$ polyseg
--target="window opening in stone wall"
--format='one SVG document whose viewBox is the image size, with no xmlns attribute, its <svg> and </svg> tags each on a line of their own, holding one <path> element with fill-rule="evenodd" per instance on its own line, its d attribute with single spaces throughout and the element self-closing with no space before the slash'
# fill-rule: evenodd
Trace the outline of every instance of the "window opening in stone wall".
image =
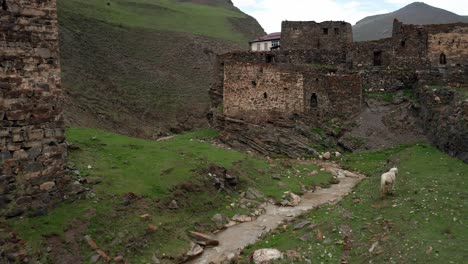
<svg viewBox="0 0 468 264">
<path fill-rule="evenodd" d="M 405 47 L 406 46 L 406 42 L 407 41 L 403 40 L 401 42 L 401 47 Z"/>
<path fill-rule="evenodd" d="M 275 61 L 275 56 L 270 54 L 267 54 L 266 57 L 266 63 L 274 63 Z"/>
<path fill-rule="evenodd" d="M 326 35 L 328 35 L 328 28 L 323 28 L 322 31 L 323 29 L 323 34 Z"/>
<path fill-rule="evenodd" d="M 374 66 L 381 66 L 382 64 L 382 51 L 375 51 L 374 53 L 374 57 L 373 62 Z"/>
<path fill-rule="evenodd" d="M 256 81 L 253 81 L 251 82 L 253 87 L 254 89 L 257 85 Z"/>
<path fill-rule="evenodd" d="M 268 97 L 266 91 L 263 95 L 264 99 L 268 99 L 266 98 Z"/>
<path fill-rule="evenodd" d="M 334 31 L 335 35 L 339 35 L 340 31 L 339 33 L 339 28 L 334 28 Z"/>
<path fill-rule="evenodd" d="M 6 0 L 2 0 L 2 10 L 7 10 L 8 8 Z"/>
<path fill-rule="evenodd" d="M 440 63 L 441 65 L 445 65 L 447 63 L 446 58 L 446 56 L 443 52 L 440 56 Z"/>
<path fill-rule="evenodd" d="M 317 109 L 318 107 L 318 99 L 316 94 L 314 92 L 311 97 L 310 102 L 311 109 Z"/>
</svg>

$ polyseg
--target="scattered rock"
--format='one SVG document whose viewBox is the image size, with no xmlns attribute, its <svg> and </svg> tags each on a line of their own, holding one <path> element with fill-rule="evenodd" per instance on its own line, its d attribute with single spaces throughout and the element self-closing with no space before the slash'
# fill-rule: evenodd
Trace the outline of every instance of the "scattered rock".
<svg viewBox="0 0 468 264">
<path fill-rule="evenodd" d="M 233 171 L 229 171 L 225 168 L 221 166 L 219 166 L 215 164 L 211 164 L 207 170 L 207 174 L 211 177 L 212 177 L 214 186 L 219 190 L 217 191 L 225 191 L 229 193 L 232 193 L 235 186 L 237 186 L 239 182 L 238 178 Z"/>
<path fill-rule="evenodd" d="M 264 196 L 261 192 L 254 188 L 251 187 L 247 189 L 246 194 L 245 193 L 246 198 L 251 199 L 265 198 L 264 197 Z"/>
<path fill-rule="evenodd" d="M 286 183 L 282 182 L 278 182 L 278 186 L 281 187 L 285 187 L 288 185 Z"/>
<path fill-rule="evenodd" d="M 378 245 L 379 244 L 378 240 L 377 242 L 374 242 L 369 249 L 369 252 L 372 253 Z"/>
<path fill-rule="evenodd" d="M 300 240 L 305 242 L 307 241 L 311 241 L 313 237 L 314 236 L 310 233 L 306 233 L 299 238 Z"/>
<path fill-rule="evenodd" d="M 101 257 L 106 261 L 109 262 L 111 259 L 103 250 L 98 250 L 96 251 L 100 256 Z"/>
<path fill-rule="evenodd" d="M 302 259 L 302 257 L 300 253 L 296 251 L 290 250 L 289 250 L 285 253 L 287 257 L 290 261 L 301 261 Z"/>
<path fill-rule="evenodd" d="M 155 256 L 157 255 L 153 255 L 152 258 L 152 263 L 155 264 L 160 264 L 160 260 Z"/>
<path fill-rule="evenodd" d="M 323 241 L 323 234 L 319 228 L 317 231 L 317 240 L 319 241 Z"/>
<path fill-rule="evenodd" d="M 91 237 L 92 236 L 87 235 L 86 234 L 85 239 L 87 242 L 91 247 L 91 248 L 95 249 L 99 249 L 99 248 L 96 243 L 95 243 Z"/>
<path fill-rule="evenodd" d="M 153 232 L 157 231 L 158 227 L 155 225 L 150 224 L 149 226 L 148 224 L 148 230 L 149 232 Z"/>
<path fill-rule="evenodd" d="M 272 175 L 272 179 L 277 180 L 281 180 L 281 177 L 278 175 Z"/>
<path fill-rule="evenodd" d="M 329 152 L 327 152 L 322 155 L 323 159 L 328 160 L 331 158 L 331 153 Z"/>
<path fill-rule="evenodd" d="M 434 248 L 430 247 L 426 250 L 426 254 L 428 254 L 428 255 L 432 253 L 433 249 Z"/>
<path fill-rule="evenodd" d="M 282 254 L 279 250 L 275 249 L 260 249 L 253 252 L 253 260 L 255 264 L 262 264 L 269 263 L 275 260 L 281 259 L 282 258 Z"/>
<path fill-rule="evenodd" d="M 186 256 L 190 259 L 191 259 L 203 253 L 204 250 L 203 249 L 201 246 L 195 243 L 191 242 L 190 250 L 186 253 Z"/>
<path fill-rule="evenodd" d="M 297 206 L 301 201 L 301 197 L 291 192 L 289 193 L 291 206 Z"/>
<path fill-rule="evenodd" d="M 251 216 L 243 215 L 241 215 L 237 214 L 233 216 L 232 219 L 234 221 L 242 223 L 245 222 L 251 222 L 253 220 Z"/>
<path fill-rule="evenodd" d="M 310 224 L 312 222 L 308 221 L 305 221 L 301 222 L 295 225 L 293 229 L 296 230 L 303 229 L 305 226 Z"/>
<path fill-rule="evenodd" d="M 210 219 L 217 225 L 215 226 L 219 229 L 221 229 L 225 227 L 225 226 L 229 221 L 230 220 L 223 215 L 219 213 L 215 215 Z"/>
<path fill-rule="evenodd" d="M 117 256 L 114 258 L 115 263 L 116 262 L 117 263 L 121 262 L 125 262 L 123 256 L 119 256 L 121 255 Z"/>
<path fill-rule="evenodd" d="M 40 185 L 40 190 L 43 191 L 51 191 L 55 186 L 55 182 L 46 182 Z"/>
<path fill-rule="evenodd" d="M 97 263 L 99 260 L 101 256 L 99 255 L 93 255 L 90 260 L 91 263 Z"/>
<path fill-rule="evenodd" d="M 179 209 L 179 207 L 177 201 L 173 200 L 169 203 L 168 208 L 174 210 Z"/>
<path fill-rule="evenodd" d="M 335 157 L 339 158 L 340 157 L 343 155 L 339 152 L 335 152 Z"/>
<path fill-rule="evenodd" d="M 149 214 L 142 214 L 144 215 L 140 215 L 140 218 L 144 220 L 149 220 L 151 218 Z"/>
<path fill-rule="evenodd" d="M 226 228 L 227 228 L 231 227 L 238 224 L 236 223 L 238 222 L 233 221 L 229 221 L 226 225 L 223 226 Z"/>
<path fill-rule="evenodd" d="M 219 241 L 213 238 L 212 236 L 205 234 L 193 231 L 190 231 L 190 236 L 194 239 L 195 239 L 197 244 L 204 246 L 215 246 L 219 245 Z"/>
</svg>

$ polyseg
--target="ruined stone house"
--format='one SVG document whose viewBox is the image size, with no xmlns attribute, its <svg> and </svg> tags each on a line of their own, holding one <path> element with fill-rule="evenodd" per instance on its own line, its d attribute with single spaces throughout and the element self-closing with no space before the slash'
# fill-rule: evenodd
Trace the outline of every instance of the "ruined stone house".
<svg viewBox="0 0 468 264">
<path fill-rule="evenodd" d="M 216 74 L 218 80 L 210 91 L 212 102 L 213 116 L 212 121 L 221 131 L 227 142 L 246 143 L 265 153 L 282 153 L 278 141 L 288 141 L 287 131 L 275 133 L 281 127 L 292 127 L 299 122 L 309 125 L 318 124 L 334 118 L 351 119 L 361 112 L 363 91 L 394 91 L 406 88 L 412 88 L 419 83 L 425 83 L 458 86 L 468 85 L 468 24 L 464 23 L 419 26 L 415 25 L 405 25 L 395 19 L 392 37 L 375 41 L 353 42 L 351 24 L 344 22 L 328 21 L 323 23 L 286 21 L 282 23 L 281 42 L 281 50 L 265 52 L 238 52 L 223 54 L 218 57 Z M 299 145 L 303 146 L 304 153 L 308 153 L 307 138 L 302 137 Z M 263 134 L 274 134 L 273 137 L 264 138 Z M 262 132 L 258 127 L 269 127 Z M 294 153 L 302 152 L 296 149 Z"/>
<path fill-rule="evenodd" d="M 11 217 L 27 212 L 34 215 L 47 213 L 47 207 L 54 198 L 60 195 L 60 191 L 68 181 L 65 172 L 65 165 L 67 153 L 64 135 L 64 127 L 62 113 L 58 35 L 56 0 L 0 0 L 0 161 L 0 215 Z"/>
</svg>

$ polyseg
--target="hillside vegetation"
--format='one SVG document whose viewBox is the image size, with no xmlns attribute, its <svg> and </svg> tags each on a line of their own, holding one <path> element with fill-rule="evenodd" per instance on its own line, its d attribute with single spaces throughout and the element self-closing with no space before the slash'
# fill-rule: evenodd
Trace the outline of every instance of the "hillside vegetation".
<svg viewBox="0 0 468 264">
<path fill-rule="evenodd" d="M 365 18 L 357 22 L 353 27 L 354 41 L 360 41 L 375 40 L 390 37 L 392 34 L 393 19 L 395 18 L 406 24 L 416 24 L 420 25 L 433 24 L 443 24 L 459 22 L 468 22 L 468 18 L 465 16 L 461 16 L 454 13 L 419 2 L 415 2 L 396 11 L 385 14 L 370 16 Z"/>
<path fill-rule="evenodd" d="M 22 240 L 28 255 L 40 259 L 40 263 L 90 263 L 96 252 L 84 238 L 89 235 L 99 248 L 114 258 L 121 255 L 130 263 L 152 263 L 152 255 L 156 256 L 164 263 L 180 263 L 180 258 L 189 248 L 188 232 L 196 230 L 203 232 L 215 231 L 216 227 L 211 218 L 218 212 L 230 217 L 236 214 L 247 214 L 257 209 L 251 205 L 240 205 L 241 192 L 253 187 L 270 199 L 279 201 L 285 191 L 292 191 L 299 194 L 306 188 L 317 186 L 327 186 L 332 179 L 331 174 L 321 171 L 313 175 L 309 174 L 314 170 L 319 170 L 318 166 L 311 164 L 302 164 L 296 161 L 271 160 L 216 146 L 211 142 L 218 134 L 210 129 L 180 135 L 164 141 L 153 141 L 124 136 L 102 130 L 74 128 L 67 131 L 67 140 L 75 146 L 71 152 L 69 165 L 73 167 L 74 181 L 86 182 L 85 187 L 91 189 L 84 200 L 69 201 L 61 204 L 47 215 L 33 218 L 13 219 L 4 223 L 0 222 L 1 226 L 11 226 L 0 237 L 15 232 Z M 217 190 L 208 169 L 213 164 L 225 167 L 240 180 L 232 194 Z M 178 209 L 168 208 L 170 200 L 176 200 Z M 281 178 L 282 185 L 271 179 L 272 174 Z"/>
<path fill-rule="evenodd" d="M 401 146 L 379 152 L 346 155 L 340 162 L 347 167 L 364 172 L 369 176 L 358 186 L 354 192 L 337 205 L 329 205 L 305 214 L 301 218 L 279 230 L 266 236 L 262 240 L 245 251 L 243 256 L 247 256 L 254 250 L 260 248 L 277 248 L 284 252 L 292 250 L 300 254 L 303 263 L 368 263 L 466 263 L 467 252 L 466 246 L 468 234 L 466 219 L 468 213 L 467 192 L 467 185 L 468 166 L 461 161 L 451 157 L 431 146 L 421 144 L 409 146 Z M 381 199 L 379 194 L 380 174 L 394 164 L 399 170 L 395 195 Z M 309 227 L 298 229 L 293 227 L 306 220 L 311 221 Z M 291 263 L 286 259 L 274 263 Z"/>
<path fill-rule="evenodd" d="M 206 126 L 205 113 L 208 106 L 208 90 L 213 81 L 212 69 L 216 54 L 231 51 L 235 49 L 246 49 L 248 40 L 264 33 L 256 20 L 244 14 L 226 1 L 213 1 L 137 0 L 102 0 L 96 1 L 74 0 L 58 0 L 61 49 L 62 80 L 66 98 L 65 109 L 66 119 L 70 125 L 106 128 L 121 133 L 149 137 L 157 137 L 170 131 L 175 132 Z"/>
</svg>

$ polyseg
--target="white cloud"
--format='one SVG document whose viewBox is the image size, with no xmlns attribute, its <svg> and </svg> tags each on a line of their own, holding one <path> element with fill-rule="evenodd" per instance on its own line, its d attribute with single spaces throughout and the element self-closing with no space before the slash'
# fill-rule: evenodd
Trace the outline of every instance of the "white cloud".
<svg viewBox="0 0 468 264">
<path fill-rule="evenodd" d="M 275 32 L 281 30 L 281 22 L 285 20 L 298 21 L 313 21 L 320 22 L 329 20 L 346 21 L 353 24 L 364 17 L 375 14 L 375 13 L 365 8 L 363 4 L 357 1 L 351 1 L 340 4 L 333 0 L 323 0 L 319 1 L 303 0 L 291 0 L 287 1 L 281 0 L 233 0 L 234 4 L 257 19 L 267 32 Z"/>
</svg>

